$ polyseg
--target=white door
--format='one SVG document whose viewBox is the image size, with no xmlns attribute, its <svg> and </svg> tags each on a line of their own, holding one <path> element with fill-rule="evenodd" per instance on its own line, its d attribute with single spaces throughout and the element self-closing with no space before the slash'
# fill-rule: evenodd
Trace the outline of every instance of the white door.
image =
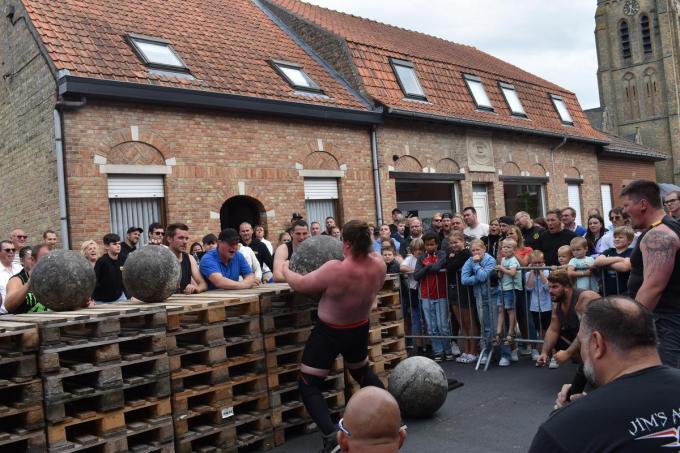
<svg viewBox="0 0 680 453">
<path fill-rule="evenodd" d="M 612 208 L 612 198 L 611 191 L 612 193 L 611 185 L 607 184 L 602 184 L 601 186 L 602 208 L 603 208 L 602 213 L 603 218 L 607 221 L 610 212 Z"/>
<path fill-rule="evenodd" d="M 576 212 L 576 219 L 575 221 L 577 225 L 583 225 L 581 219 L 581 212 L 580 189 L 580 184 L 568 184 L 568 198 L 569 206 L 573 208 Z"/>
<path fill-rule="evenodd" d="M 479 222 L 486 224 L 490 223 L 489 222 L 489 214 L 488 199 L 487 186 L 483 184 L 473 184 L 473 207 L 476 209 Z"/>
</svg>

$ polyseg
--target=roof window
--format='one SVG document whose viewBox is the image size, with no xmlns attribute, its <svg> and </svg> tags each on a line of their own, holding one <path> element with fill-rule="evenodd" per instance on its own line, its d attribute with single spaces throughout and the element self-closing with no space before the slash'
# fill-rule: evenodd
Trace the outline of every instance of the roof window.
<svg viewBox="0 0 680 453">
<path fill-rule="evenodd" d="M 294 89 L 299 90 L 318 93 L 322 93 L 322 91 L 318 85 L 306 74 L 300 65 L 288 62 L 273 60 L 269 62 L 274 68 Z"/>
<path fill-rule="evenodd" d="M 406 97 L 422 100 L 427 100 L 426 96 L 417 76 L 413 62 L 391 58 L 390 61 L 400 87 L 405 95 Z"/>
<path fill-rule="evenodd" d="M 176 71 L 188 72 L 188 68 L 172 47 L 168 41 L 158 38 L 148 37 L 140 35 L 130 34 L 127 37 L 133 48 L 147 66 L 154 68 Z"/>
<path fill-rule="evenodd" d="M 470 91 L 478 109 L 485 110 L 493 111 L 493 107 L 489 98 L 485 90 L 481 80 L 478 76 L 468 74 L 464 74 L 464 78 L 467 85 Z"/>
<path fill-rule="evenodd" d="M 510 84 L 502 82 L 499 82 L 499 86 L 513 115 L 518 116 L 527 117 L 526 113 L 516 91 L 514 86 Z"/>
<path fill-rule="evenodd" d="M 550 96 L 554 105 L 554 106 L 558 113 L 560 117 L 562 122 L 565 124 L 573 125 L 573 121 L 570 115 L 565 102 L 562 97 L 554 94 L 551 94 Z"/>
</svg>

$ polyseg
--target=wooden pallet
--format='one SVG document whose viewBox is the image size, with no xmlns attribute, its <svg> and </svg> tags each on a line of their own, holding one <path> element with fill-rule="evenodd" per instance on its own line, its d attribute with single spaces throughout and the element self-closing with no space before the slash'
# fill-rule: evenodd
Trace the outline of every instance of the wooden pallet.
<svg viewBox="0 0 680 453">
<path fill-rule="evenodd" d="M 405 333 L 403 320 L 398 321 L 394 321 L 382 323 L 380 328 L 381 332 L 381 339 L 387 337 L 404 337 Z"/>
<path fill-rule="evenodd" d="M 387 274 L 387 275 L 383 284 L 382 291 L 399 291 L 400 287 L 400 274 Z"/>
<path fill-rule="evenodd" d="M 403 320 L 403 313 L 401 305 L 395 305 L 397 306 L 379 307 L 377 310 L 380 315 L 380 321 L 381 323 L 397 321 Z"/>
<path fill-rule="evenodd" d="M 275 409 L 296 402 L 301 402 L 301 398 L 299 394 L 298 380 L 282 385 L 275 389 L 270 389 L 269 393 L 270 401 L 270 408 Z M 322 392 L 327 393 L 332 393 L 343 392 L 345 385 L 345 379 L 344 372 L 341 371 L 328 375 L 321 387 Z"/>
<path fill-rule="evenodd" d="M 240 376 L 264 373 L 266 371 L 265 356 L 263 352 L 257 352 L 259 353 L 245 354 L 232 358 L 227 361 L 227 365 L 229 369 L 229 374 L 232 381 L 237 380 Z"/>
<path fill-rule="evenodd" d="M 140 400 L 127 403 L 124 409 L 126 428 L 127 446 L 132 451 L 154 451 L 167 449 L 173 445 L 174 434 L 171 411 L 171 402 L 169 397 L 157 400 Z"/>
<path fill-rule="evenodd" d="M 297 328 L 293 327 L 279 330 L 275 332 L 264 335 L 265 351 L 274 351 L 283 346 L 292 345 L 300 345 L 306 342 L 310 334 L 313 327 L 311 325 Z"/>
<path fill-rule="evenodd" d="M 378 302 L 378 307 L 393 307 L 401 305 L 400 294 L 397 286 L 397 290 L 386 290 L 384 289 L 378 292 L 377 296 Z"/>
<path fill-rule="evenodd" d="M 280 412 L 273 409 L 272 418 L 275 445 L 279 446 L 297 435 L 307 434 L 316 430 L 317 428 L 301 402 L 292 402 L 285 407 L 281 408 Z M 324 393 L 331 417 L 336 423 L 344 412 L 345 400 L 345 396 L 343 391 L 338 393 Z"/>
<path fill-rule="evenodd" d="M 168 351 L 169 361 L 169 365 L 171 372 L 183 369 L 188 369 L 194 365 L 214 366 L 227 361 L 226 348 L 224 345 L 216 347 L 211 347 L 200 345 L 193 345 L 188 347 L 178 348 Z"/>
<path fill-rule="evenodd" d="M 223 294 L 227 297 L 253 297 L 257 298 L 260 306 L 260 313 L 267 313 L 274 309 L 293 305 L 294 294 L 290 287 L 285 283 L 274 283 L 243 290 L 235 290 L 213 291 L 218 294 Z"/>
<path fill-rule="evenodd" d="M 268 369 L 277 369 L 284 366 L 294 364 L 300 365 L 305 345 L 294 345 L 283 346 L 273 351 L 266 352 L 266 363 Z"/>
<path fill-rule="evenodd" d="M 19 429 L 12 432 L 3 431 L 0 435 L 0 451 L 12 451 L 30 453 L 42 453 L 46 451 L 46 442 L 44 430 L 30 431 L 23 429 Z"/>
<path fill-rule="evenodd" d="M 196 299 L 210 301 L 218 301 L 222 303 L 224 307 L 226 317 L 243 316 L 257 317 L 260 312 L 260 304 L 258 295 L 253 293 L 241 293 L 237 291 L 227 290 L 211 290 L 206 292 L 186 296 L 181 296 L 192 300 Z M 179 296 L 174 297 L 179 299 Z"/>
<path fill-rule="evenodd" d="M 39 341 L 37 327 L 33 324 L 20 322 L 14 315 L 4 315 L 0 321 L 0 357 L 15 357 L 19 354 L 38 350 Z"/>
<path fill-rule="evenodd" d="M 109 443 L 115 439 L 117 444 L 126 444 L 125 437 L 126 429 L 123 408 L 112 411 L 104 412 L 87 411 L 68 418 L 60 423 L 50 424 L 46 427 L 48 445 L 48 449 L 57 449 L 67 451 L 77 451 Z"/>
<path fill-rule="evenodd" d="M 382 347 L 382 354 L 395 354 L 406 353 L 406 343 L 404 337 L 387 337 L 383 338 Z"/>
<path fill-rule="evenodd" d="M 225 339 L 228 339 L 232 337 L 240 337 L 248 335 L 260 335 L 260 316 L 231 316 L 233 317 L 228 317 L 222 325 Z"/>
<path fill-rule="evenodd" d="M 385 354 L 383 354 L 385 370 L 390 371 L 394 369 L 399 363 L 407 358 L 407 351 L 402 351 L 400 352 Z"/>
<path fill-rule="evenodd" d="M 232 386 L 230 382 L 225 383 L 212 386 L 206 385 L 198 385 L 192 388 L 188 388 L 181 392 L 172 394 L 172 404 L 173 414 L 176 419 L 181 416 L 188 416 L 197 415 L 203 412 L 231 406 L 232 396 Z"/>
<path fill-rule="evenodd" d="M 249 355 L 261 353 L 264 349 L 264 345 L 262 335 L 258 333 L 239 336 L 233 336 L 226 339 L 227 358 L 234 358 L 246 355 Z"/>
<path fill-rule="evenodd" d="M 273 333 L 280 330 L 290 328 L 295 328 L 311 326 L 313 321 L 312 316 L 312 310 L 308 307 L 300 308 L 294 308 L 279 309 L 266 313 L 262 313 L 261 324 L 262 331 L 266 334 Z"/>
<path fill-rule="evenodd" d="M 214 385 L 224 383 L 229 381 L 229 371 L 227 361 L 213 366 L 201 364 L 192 365 L 173 371 L 170 378 L 173 393 L 179 393 L 186 389 L 199 385 Z"/>
<path fill-rule="evenodd" d="M 232 380 L 233 405 L 236 406 L 242 403 L 268 395 L 267 378 L 266 374 L 253 374 L 251 375 L 244 375 Z"/>
<path fill-rule="evenodd" d="M 361 388 L 359 384 L 355 381 L 350 378 L 346 380 L 345 387 L 345 395 L 347 399 L 348 399 Z M 386 389 L 388 386 L 389 372 L 381 372 L 376 374 L 376 375 Z"/>
</svg>

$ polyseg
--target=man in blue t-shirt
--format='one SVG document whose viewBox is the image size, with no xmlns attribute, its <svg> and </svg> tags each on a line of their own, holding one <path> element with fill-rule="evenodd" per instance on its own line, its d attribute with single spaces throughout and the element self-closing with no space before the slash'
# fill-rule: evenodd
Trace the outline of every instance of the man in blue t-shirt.
<svg viewBox="0 0 680 453">
<path fill-rule="evenodd" d="M 243 255 L 238 251 L 239 245 L 239 236 L 235 229 L 231 228 L 226 228 L 220 232 L 218 239 L 218 247 L 205 253 L 200 262 L 200 272 L 207 279 L 209 289 L 247 289 L 257 285 L 254 274 Z M 241 276 L 242 280 L 238 281 Z"/>
</svg>

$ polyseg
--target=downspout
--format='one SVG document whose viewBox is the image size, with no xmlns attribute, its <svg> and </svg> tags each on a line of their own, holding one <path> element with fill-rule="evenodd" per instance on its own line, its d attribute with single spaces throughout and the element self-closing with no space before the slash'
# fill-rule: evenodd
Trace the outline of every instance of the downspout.
<svg viewBox="0 0 680 453">
<path fill-rule="evenodd" d="M 377 136 L 377 130 L 375 125 L 373 125 L 370 132 L 371 144 L 371 154 L 373 177 L 375 196 L 375 204 L 377 223 L 379 225 L 383 224 L 382 209 L 382 198 L 380 182 L 380 177 L 378 163 Z"/>
<path fill-rule="evenodd" d="M 63 108 L 80 108 L 86 104 L 85 98 L 79 101 L 65 101 L 61 100 L 56 103 L 53 113 L 55 141 L 55 150 L 57 170 L 57 178 L 59 206 L 60 228 L 62 243 L 62 247 L 65 251 L 70 249 L 70 242 L 66 192 L 64 147 L 63 130 Z"/>
</svg>

